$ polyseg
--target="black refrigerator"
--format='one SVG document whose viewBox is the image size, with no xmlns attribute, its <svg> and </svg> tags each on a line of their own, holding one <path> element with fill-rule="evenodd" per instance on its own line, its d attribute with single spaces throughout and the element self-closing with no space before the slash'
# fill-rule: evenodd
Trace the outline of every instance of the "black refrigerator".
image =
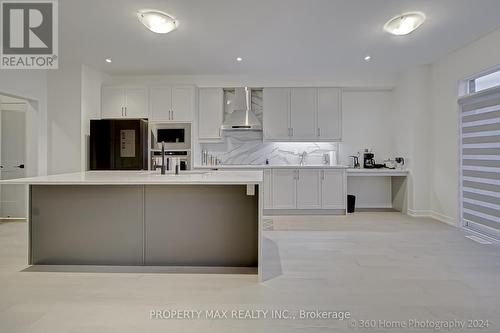
<svg viewBox="0 0 500 333">
<path fill-rule="evenodd" d="M 144 119 L 104 119 L 102 120 L 90 120 L 90 170 L 147 170 L 148 166 L 148 122 Z"/>
</svg>

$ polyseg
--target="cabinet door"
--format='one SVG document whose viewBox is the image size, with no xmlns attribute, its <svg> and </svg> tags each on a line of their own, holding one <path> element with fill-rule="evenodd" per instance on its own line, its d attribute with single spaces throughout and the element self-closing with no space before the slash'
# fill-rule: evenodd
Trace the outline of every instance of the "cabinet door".
<svg viewBox="0 0 500 333">
<path fill-rule="evenodd" d="M 194 93 L 194 87 L 179 87 L 174 86 L 172 89 L 172 120 L 177 121 L 184 121 L 189 122 L 193 120 Z"/>
<path fill-rule="evenodd" d="M 341 90 L 338 88 L 318 88 L 318 109 L 317 113 L 318 125 L 318 138 L 324 140 L 341 140 Z"/>
<path fill-rule="evenodd" d="M 272 174 L 272 193 L 273 209 L 296 209 L 296 174 L 297 170 L 293 169 L 273 169 Z"/>
<path fill-rule="evenodd" d="M 345 191 L 345 171 L 339 170 L 326 169 L 322 171 L 322 209 L 345 209 L 345 202 L 346 198 Z"/>
<path fill-rule="evenodd" d="M 170 86 L 164 87 L 154 87 L 150 88 L 149 94 L 150 112 L 152 121 L 167 121 L 171 120 L 172 98 L 172 90 Z"/>
<path fill-rule="evenodd" d="M 264 88 L 263 93 L 263 132 L 264 139 L 271 140 L 290 139 L 290 125 L 289 121 L 290 103 L 290 89 L 286 88 Z"/>
<path fill-rule="evenodd" d="M 101 118 L 120 118 L 124 116 L 125 99 L 124 90 L 122 87 L 102 87 L 101 96 Z"/>
<path fill-rule="evenodd" d="M 317 88 L 291 88 L 291 97 L 290 99 L 292 139 L 295 140 L 312 140 L 316 139 L 317 130 L 316 123 L 317 95 Z"/>
<path fill-rule="evenodd" d="M 297 209 L 321 209 L 321 170 L 307 169 L 301 169 L 298 171 L 297 188 Z"/>
<path fill-rule="evenodd" d="M 223 89 L 219 88 L 199 88 L 199 105 L 198 128 L 199 140 L 205 141 L 220 140 L 220 129 L 223 119 Z"/>
<path fill-rule="evenodd" d="M 264 170 L 263 175 L 263 193 L 264 191 L 263 198 L 263 203 L 264 209 L 272 209 L 272 174 L 271 170 Z"/>
<path fill-rule="evenodd" d="M 125 88 L 125 117 L 130 118 L 148 118 L 148 99 L 147 88 Z"/>
</svg>

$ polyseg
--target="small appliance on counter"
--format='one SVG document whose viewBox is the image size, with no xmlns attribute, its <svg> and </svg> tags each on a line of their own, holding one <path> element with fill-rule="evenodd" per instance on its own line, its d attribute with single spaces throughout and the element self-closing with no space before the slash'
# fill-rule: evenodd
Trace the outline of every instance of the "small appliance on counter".
<svg viewBox="0 0 500 333">
<path fill-rule="evenodd" d="M 359 160 L 359 156 L 351 155 L 353 156 L 348 156 L 352 159 L 351 161 L 352 163 L 350 165 L 351 168 L 360 168 Z"/>
<path fill-rule="evenodd" d="M 365 151 L 363 155 L 364 164 L 363 165 L 364 168 L 375 168 L 375 165 L 374 154 L 370 152 Z"/>
<path fill-rule="evenodd" d="M 403 170 L 404 169 L 405 161 L 403 157 L 395 157 L 395 164 L 396 162 L 395 168 L 399 170 Z"/>
<path fill-rule="evenodd" d="M 90 170 L 147 170 L 148 166 L 148 121 L 144 119 L 103 119 L 101 120 L 90 120 Z"/>
</svg>

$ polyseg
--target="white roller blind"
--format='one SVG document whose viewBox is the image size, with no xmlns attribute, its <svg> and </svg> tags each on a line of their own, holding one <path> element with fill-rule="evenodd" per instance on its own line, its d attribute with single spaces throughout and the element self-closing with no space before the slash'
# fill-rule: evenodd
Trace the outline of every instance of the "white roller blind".
<svg viewBox="0 0 500 333">
<path fill-rule="evenodd" d="M 500 234 L 500 87 L 472 95 L 459 100 L 461 113 L 460 118 L 461 166 L 461 213 L 464 226 L 483 232 L 498 238 Z"/>
</svg>

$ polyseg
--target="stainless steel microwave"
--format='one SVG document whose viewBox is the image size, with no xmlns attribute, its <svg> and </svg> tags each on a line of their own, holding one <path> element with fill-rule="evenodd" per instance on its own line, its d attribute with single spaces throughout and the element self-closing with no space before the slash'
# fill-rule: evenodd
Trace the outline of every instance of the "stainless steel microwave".
<svg viewBox="0 0 500 333">
<path fill-rule="evenodd" d="M 156 124 L 152 125 L 152 135 L 153 149 L 161 149 L 162 142 L 165 142 L 165 150 L 178 149 L 191 149 L 191 123 L 183 123 L 169 124 L 165 123 L 163 124 Z"/>
</svg>

